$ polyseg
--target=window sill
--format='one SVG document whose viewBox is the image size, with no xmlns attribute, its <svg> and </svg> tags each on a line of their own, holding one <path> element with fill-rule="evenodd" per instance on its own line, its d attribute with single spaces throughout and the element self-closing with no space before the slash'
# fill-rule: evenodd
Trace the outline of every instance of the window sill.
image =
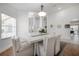
<svg viewBox="0 0 79 59">
<path fill-rule="evenodd" d="M 5 38 L 1 38 L 1 40 L 11 39 L 10 38 L 12 37 L 9 37 Z"/>
</svg>

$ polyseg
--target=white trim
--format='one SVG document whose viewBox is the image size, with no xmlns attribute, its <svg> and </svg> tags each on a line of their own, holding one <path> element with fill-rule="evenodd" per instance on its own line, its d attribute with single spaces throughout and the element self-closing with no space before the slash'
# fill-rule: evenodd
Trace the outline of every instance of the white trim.
<svg viewBox="0 0 79 59">
<path fill-rule="evenodd" d="M 5 38 L 1 38 L 1 40 L 5 40 L 10 38 L 12 37 L 7 37 Z"/>
</svg>

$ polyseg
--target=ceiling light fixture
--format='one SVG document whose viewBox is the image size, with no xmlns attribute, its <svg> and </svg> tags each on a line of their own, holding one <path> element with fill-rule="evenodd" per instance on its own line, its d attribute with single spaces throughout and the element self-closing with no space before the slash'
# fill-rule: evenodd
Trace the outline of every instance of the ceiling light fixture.
<svg viewBox="0 0 79 59">
<path fill-rule="evenodd" d="M 37 14 L 40 16 L 46 16 L 46 12 L 43 11 L 43 7 L 45 6 L 41 5 L 41 11 Z"/>
</svg>

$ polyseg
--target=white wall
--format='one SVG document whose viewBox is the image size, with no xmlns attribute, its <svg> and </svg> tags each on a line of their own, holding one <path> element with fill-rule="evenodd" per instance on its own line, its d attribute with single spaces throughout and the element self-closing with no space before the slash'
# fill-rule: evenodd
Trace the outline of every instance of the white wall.
<svg viewBox="0 0 79 59">
<path fill-rule="evenodd" d="M 48 16 L 48 32 L 51 33 L 56 33 L 53 35 L 58 34 L 62 35 L 62 37 L 67 38 L 70 38 L 69 34 L 69 29 L 65 29 L 64 26 L 66 24 L 71 23 L 69 22 L 73 19 L 77 19 L 75 18 L 79 19 L 79 7 L 78 6 L 74 7 L 71 7 L 67 9 L 65 9 L 61 11 L 55 13 L 53 14 L 52 12 L 50 16 Z M 61 28 L 57 28 L 58 25 L 61 25 Z M 53 28 L 50 28 L 51 23 L 53 26 Z M 68 36 L 69 36 L 69 37 L 68 37 Z"/>
<path fill-rule="evenodd" d="M 1 33 L 1 11 L 0 13 L 0 33 Z M 1 38 L 1 34 L 0 34 L 0 38 Z"/>
<path fill-rule="evenodd" d="M 0 36 L 1 36 L 1 13 L 4 13 L 8 15 L 16 18 L 17 14 L 16 12 L 18 11 L 16 10 L 10 6 L 6 4 L 0 4 Z M 1 52 L 8 48 L 8 46 L 9 48 L 11 44 L 11 40 L 9 39 L 5 39 L 1 40 L 1 37 L 0 38 L 0 52 Z"/>
<path fill-rule="evenodd" d="M 8 38 L 0 40 L 0 53 L 11 47 L 12 44 L 10 43 L 12 42 L 10 38 Z"/>
</svg>

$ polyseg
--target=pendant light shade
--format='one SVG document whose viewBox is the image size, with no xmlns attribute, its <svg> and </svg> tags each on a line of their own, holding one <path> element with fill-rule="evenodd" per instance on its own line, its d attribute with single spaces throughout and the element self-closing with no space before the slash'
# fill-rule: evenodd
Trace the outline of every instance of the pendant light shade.
<svg viewBox="0 0 79 59">
<path fill-rule="evenodd" d="M 46 16 L 46 12 L 45 12 L 42 11 L 37 14 L 40 16 Z"/>
<path fill-rule="evenodd" d="M 43 11 L 43 7 L 45 6 L 41 5 L 41 11 L 37 14 L 40 16 L 46 16 L 46 12 Z"/>
</svg>

